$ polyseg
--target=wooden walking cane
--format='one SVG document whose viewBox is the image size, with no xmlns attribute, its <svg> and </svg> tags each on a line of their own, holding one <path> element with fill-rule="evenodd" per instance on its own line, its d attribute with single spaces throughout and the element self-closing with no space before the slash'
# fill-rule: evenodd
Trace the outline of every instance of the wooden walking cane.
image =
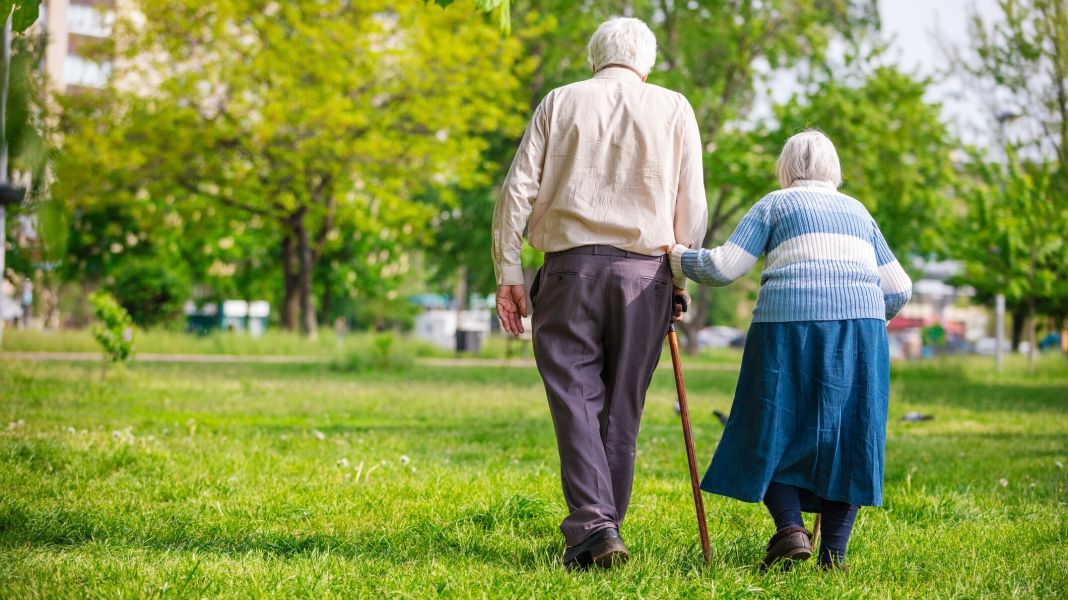
<svg viewBox="0 0 1068 600">
<path fill-rule="evenodd" d="M 688 404 L 682 375 L 678 341 L 675 325 L 671 323 L 668 336 L 671 353 L 676 386 L 686 448 L 696 513 L 705 563 L 710 565 L 711 559 L 711 551 L 702 497 L 698 477 L 694 448 L 688 411 Z"/>
</svg>

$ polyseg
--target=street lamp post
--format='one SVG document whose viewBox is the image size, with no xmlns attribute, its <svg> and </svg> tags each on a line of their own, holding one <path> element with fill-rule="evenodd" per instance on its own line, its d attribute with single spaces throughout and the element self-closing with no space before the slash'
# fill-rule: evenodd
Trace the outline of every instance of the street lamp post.
<svg viewBox="0 0 1068 600">
<path fill-rule="evenodd" d="M 996 334 L 995 359 L 995 367 L 998 372 L 1002 369 L 1003 361 L 1003 346 L 1005 339 L 1005 294 L 999 292 L 996 296 L 995 316 L 996 320 L 995 329 Z M 1006 124 L 1023 116 L 1011 111 L 1000 111 L 995 116 L 998 126 L 999 139 L 1002 149 L 1004 161 L 1008 162 L 1007 140 L 1005 129 Z M 1004 181 L 1001 186 L 1004 188 Z"/>
</svg>

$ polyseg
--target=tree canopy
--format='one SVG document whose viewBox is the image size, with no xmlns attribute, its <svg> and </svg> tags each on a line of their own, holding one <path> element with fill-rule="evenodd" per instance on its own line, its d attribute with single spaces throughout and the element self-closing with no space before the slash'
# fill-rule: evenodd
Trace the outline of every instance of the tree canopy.
<svg viewBox="0 0 1068 600">
<path fill-rule="evenodd" d="M 981 298 L 988 299 L 1002 293 L 1014 315 L 1014 334 L 1018 334 L 1023 321 L 1027 317 L 1033 368 L 1038 310 L 1047 313 L 1060 325 L 1068 313 L 1068 243 L 1068 110 L 1068 8 L 1061 0 L 1001 0 L 998 18 L 988 19 L 975 12 L 971 15 L 971 42 L 956 51 L 953 62 L 959 74 L 985 106 L 993 140 L 986 152 L 973 151 L 964 188 L 964 210 L 952 237 L 951 252 L 965 261 L 965 273 L 961 280 L 975 287 Z"/>
<path fill-rule="evenodd" d="M 349 286 L 347 291 L 385 292 L 410 266 L 405 251 L 418 245 L 437 215 L 455 203 L 455 190 L 486 182 L 486 170 L 481 162 L 486 135 L 518 130 L 521 108 L 516 70 L 521 70 L 518 42 L 455 10 L 426 9 L 417 1 L 283 3 L 241 0 L 207 3 L 170 0 L 152 4 L 152 18 L 123 20 L 116 29 L 116 48 L 122 49 L 109 90 L 86 103 L 89 110 L 70 114 L 57 194 L 75 210 L 101 204 L 118 205 L 142 225 L 140 233 L 155 239 L 157 230 L 195 239 L 208 229 L 197 271 L 212 278 L 232 276 L 240 266 L 226 256 L 246 231 L 257 232 L 249 245 L 269 241 L 275 248 L 260 253 L 262 271 L 283 275 L 282 323 L 312 334 L 316 328 L 316 277 Z M 324 259 L 342 248 L 344 261 Z M 167 234 L 149 243 L 165 245 Z M 331 268 L 348 274 L 332 277 Z"/>
</svg>

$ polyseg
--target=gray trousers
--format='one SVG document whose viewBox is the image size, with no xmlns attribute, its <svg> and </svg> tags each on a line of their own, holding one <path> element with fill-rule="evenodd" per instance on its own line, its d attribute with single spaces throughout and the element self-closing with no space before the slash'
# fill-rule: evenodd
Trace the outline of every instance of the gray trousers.
<svg viewBox="0 0 1068 600">
<path fill-rule="evenodd" d="M 546 255 L 538 290 L 533 297 L 533 343 L 536 362 L 544 383 L 558 443 L 563 493 L 570 512 L 560 526 L 568 546 L 575 545 L 602 528 L 620 526 L 628 508 L 633 480 L 636 442 L 647 390 L 660 356 L 671 313 L 673 290 L 668 259 L 628 253 L 609 246 L 588 246 Z"/>
</svg>

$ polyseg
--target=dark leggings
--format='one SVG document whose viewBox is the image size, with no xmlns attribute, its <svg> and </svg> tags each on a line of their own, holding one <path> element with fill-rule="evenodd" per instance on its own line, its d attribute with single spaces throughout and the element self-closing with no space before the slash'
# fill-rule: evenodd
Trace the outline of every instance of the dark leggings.
<svg viewBox="0 0 1068 600">
<path fill-rule="evenodd" d="M 820 554 L 821 564 L 841 563 L 845 560 L 847 546 L 857 512 L 859 507 L 851 504 L 821 499 L 822 511 L 822 524 Z M 764 502 L 775 522 L 777 531 L 789 526 L 804 526 L 802 518 L 799 493 L 797 487 L 771 482 L 764 498 Z"/>
</svg>

